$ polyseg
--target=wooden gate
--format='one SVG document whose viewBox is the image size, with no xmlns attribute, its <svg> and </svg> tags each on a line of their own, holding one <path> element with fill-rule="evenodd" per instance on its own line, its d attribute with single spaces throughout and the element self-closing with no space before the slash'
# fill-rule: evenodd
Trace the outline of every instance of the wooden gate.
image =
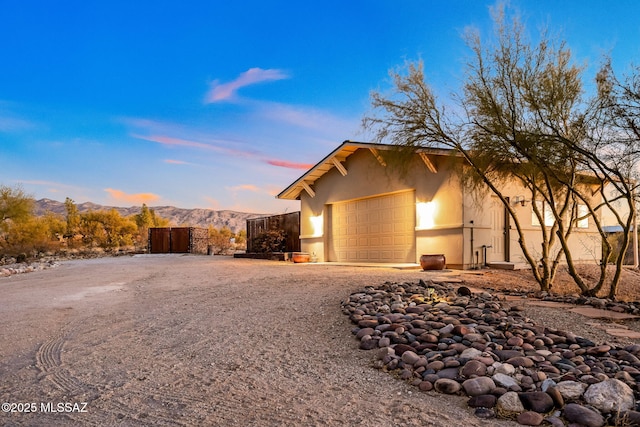
<svg viewBox="0 0 640 427">
<path fill-rule="evenodd" d="M 173 253 L 189 253 L 190 232 L 190 228 L 172 228 L 170 235 L 170 241 L 171 245 L 170 252 Z"/>
<path fill-rule="evenodd" d="M 179 227 L 175 228 L 149 228 L 149 253 L 189 253 L 191 250 L 191 234 L 192 229 L 189 227 Z"/>
<path fill-rule="evenodd" d="M 171 228 L 149 228 L 149 249 L 150 253 L 171 253 Z"/>
</svg>

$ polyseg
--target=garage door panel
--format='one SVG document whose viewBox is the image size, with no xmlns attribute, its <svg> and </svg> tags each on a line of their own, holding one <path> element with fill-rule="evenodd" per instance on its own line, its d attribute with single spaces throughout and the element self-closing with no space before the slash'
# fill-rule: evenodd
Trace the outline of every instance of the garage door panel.
<svg viewBox="0 0 640 427">
<path fill-rule="evenodd" d="M 329 259 L 333 261 L 388 262 L 415 262 L 415 199 L 414 192 L 407 192 L 348 202 L 337 203 L 331 206 L 331 220 L 329 242 L 330 252 Z"/>
<path fill-rule="evenodd" d="M 352 228 L 356 232 L 352 234 L 359 235 L 368 234 L 368 227 L 364 226 L 357 226 Z"/>
<path fill-rule="evenodd" d="M 394 233 L 398 234 L 399 233 L 404 233 L 408 231 L 409 231 L 404 223 L 400 223 L 396 222 L 397 223 L 392 224 L 392 228 Z"/>
<path fill-rule="evenodd" d="M 381 255 L 381 260 L 388 262 L 394 262 L 394 260 L 401 256 L 401 254 L 397 254 L 392 251 L 383 251 Z"/>
<path fill-rule="evenodd" d="M 399 251 L 395 251 L 393 255 L 394 258 L 397 258 L 402 256 L 403 254 L 403 252 Z"/>
<path fill-rule="evenodd" d="M 393 219 L 393 213 L 387 210 L 380 212 L 379 217 L 380 221 L 389 221 Z"/>
<path fill-rule="evenodd" d="M 394 247 L 397 246 L 405 246 L 411 243 L 409 239 L 405 236 L 393 236 L 393 242 L 391 243 Z"/>
<path fill-rule="evenodd" d="M 380 237 L 382 247 L 383 246 L 390 246 L 394 244 L 393 236 L 389 235 L 384 235 Z"/>
</svg>

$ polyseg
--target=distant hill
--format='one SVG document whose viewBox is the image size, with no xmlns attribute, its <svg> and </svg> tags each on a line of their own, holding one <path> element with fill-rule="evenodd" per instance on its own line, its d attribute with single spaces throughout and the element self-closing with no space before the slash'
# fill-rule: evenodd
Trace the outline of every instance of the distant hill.
<svg viewBox="0 0 640 427">
<path fill-rule="evenodd" d="M 173 226 L 209 227 L 210 224 L 219 229 L 226 226 L 235 233 L 246 229 L 246 219 L 267 216 L 266 214 L 247 213 L 228 210 L 194 209 L 185 209 L 169 206 L 163 206 L 153 207 L 149 206 L 149 208 L 154 210 L 157 216 L 171 220 Z M 95 211 L 116 209 L 122 216 L 128 216 L 137 214 L 141 211 L 141 206 L 129 207 L 120 207 L 104 206 L 89 202 L 76 205 L 80 213 L 86 212 L 91 210 Z M 66 215 L 65 203 L 49 199 L 40 199 L 35 202 L 34 213 L 38 216 L 43 215 L 47 212 L 51 212 L 57 214 Z"/>
</svg>

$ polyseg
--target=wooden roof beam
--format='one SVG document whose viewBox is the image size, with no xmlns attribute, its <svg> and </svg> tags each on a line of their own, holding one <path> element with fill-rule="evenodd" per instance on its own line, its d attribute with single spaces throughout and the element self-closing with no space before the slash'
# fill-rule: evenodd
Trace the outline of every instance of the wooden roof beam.
<svg viewBox="0 0 640 427">
<path fill-rule="evenodd" d="M 307 182 L 303 181 L 302 182 L 301 184 L 304 189 L 309 195 L 311 198 L 315 197 L 315 191 L 311 188 Z"/>
<path fill-rule="evenodd" d="M 430 172 L 435 173 L 433 174 L 437 173 L 437 169 L 433 163 L 429 158 L 427 154 L 423 152 L 419 152 L 419 154 L 422 160 Z"/>
<path fill-rule="evenodd" d="M 370 147 L 369 149 L 370 151 L 382 166 L 387 166 L 386 162 L 384 160 L 376 148 Z"/>
<path fill-rule="evenodd" d="M 336 169 L 340 172 L 342 176 L 346 176 L 347 175 L 347 171 L 343 164 L 335 157 L 333 157 L 332 160 L 332 162 Z"/>
</svg>

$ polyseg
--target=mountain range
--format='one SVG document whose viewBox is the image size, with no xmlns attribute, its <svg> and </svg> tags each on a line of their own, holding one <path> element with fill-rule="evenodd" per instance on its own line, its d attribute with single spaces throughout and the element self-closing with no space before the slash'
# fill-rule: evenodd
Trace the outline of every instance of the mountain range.
<svg viewBox="0 0 640 427">
<path fill-rule="evenodd" d="M 268 216 L 266 214 L 248 213 L 229 210 L 195 209 L 186 209 L 169 206 L 150 207 L 148 209 L 153 209 L 156 215 L 169 220 L 172 226 L 181 226 L 202 227 L 207 228 L 211 225 L 218 229 L 223 227 L 227 227 L 236 233 L 242 230 L 246 230 L 246 219 Z M 121 216 L 128 216 L 138 214 L 141 210 L 141 206 L 127 207 L 117 207 L 100 205 L 90 202 L 76 204 L 79 213 L 114 209 L 119 212 Z M 37 216 L 43 215 L 47 212 L 51 212 L 55 214 L 66 215 L 66 209 L 64 203 L 46 198 L 35 201 L 34 212 Z"/>
</svg>

